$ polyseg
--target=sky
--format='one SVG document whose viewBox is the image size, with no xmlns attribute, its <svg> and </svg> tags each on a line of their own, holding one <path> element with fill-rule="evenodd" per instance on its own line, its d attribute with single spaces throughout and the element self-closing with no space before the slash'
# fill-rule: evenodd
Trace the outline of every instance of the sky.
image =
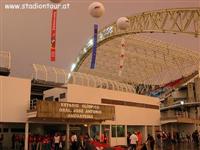
<svg viewBox="0 0 200 150">
<path fill-rule="evenodd" d="M 64 10 L 59 9 L 58 12 L 57 25 L 56 62 L 50 62 L 50 46 L 51 24 L 51 9 L 30 9 L 16 10 L 5 9 L 5 4 L 22 4 L 26 3 L 31 4 L 37 3 L 41 4 L 52 3 L 48 0 L 0 0 L 1 4 L 0 15 L 0 51 L 10 51 L 12 57 L 11 72 L 11 76 L 30 78 L 33 70 L 32 64 L 43 64 L 49 66 L 53 66 L 64 69 L 69 73 L 71 64 L 76 60 L 76 58 L 93 33 L 93 24 L 98 23 L 101 29 L 117 20 L 119 17 L 128 16 L 132 16 L 135 14 L 147 11 L 170 8 L 189 7 L 200 7 L 200 0 L 98 0 L 103 3 L 105 8 L 105 13 L 101 18 L 97 19 L 91 17 L 88 11 L 88 6 L 94 1 L 90 0 L 62 0 L 61 4 L 68 4 L 69 8 Z M 200 51 L 200 38 L 196 38 L 192 36 L 180 34 L 157 34 L 146 34 L 147 36 L 195 50 Z"/>
</svg>

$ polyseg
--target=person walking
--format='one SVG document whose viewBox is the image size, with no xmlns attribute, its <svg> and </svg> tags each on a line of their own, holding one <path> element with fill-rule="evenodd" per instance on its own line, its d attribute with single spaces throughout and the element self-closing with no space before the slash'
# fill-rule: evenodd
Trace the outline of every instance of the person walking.
<svg viewBox="0 0 200 150">
<path fill-rule="evenodd" d="M 77 150 L 78 149 L 77 146 L 77 136 L 73 131 L 72 133 L 71 140 L 72 146 L 72 150 Z"/>
<path fill-rule="evenodd" d="M 54 146 L 55 146 L 54 150 L 59 150 L 60 139 L 60 135 L 59 137 L 58 133 L 55 133 L 54 140 Z"/>
<path fill-rule="evenodd" d="M 137 133 L 138 141 L 138 145 L 141 146 L 142 144 L 142 134 L 139 130 Z"/>
<path fill-rule="evenodd" d="M 151 143 L 150 144 L 150 149 L 153 150 L 154 150 L 155 141 L 153 137 L 153 135 L 152 137 L 149 133 L 148 135 L 147 142 Z"/>
<path fill-rule="evenodd" d="M 130 139 L 131 133 L 129 131 L 127 134 L 127 146 L 130 147 Z"/>
<path fill-rule="evenodd" d="M 130 137 L 130 144 L 131 150 L 136 150 L 138 139 L 138 138 L 134 132 L 133 132 L 131 136 Z"/>
</svg>

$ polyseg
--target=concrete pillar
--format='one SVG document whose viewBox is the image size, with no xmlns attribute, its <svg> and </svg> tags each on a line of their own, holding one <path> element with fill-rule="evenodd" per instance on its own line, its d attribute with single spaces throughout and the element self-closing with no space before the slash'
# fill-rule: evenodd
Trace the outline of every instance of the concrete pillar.
<svg viewBox="0 0 200 150">
<path fill-rule="evenodd" d="M 156 138 L 155 131 L 155 126 L 152 126 L 152 135 L 154 138 L 155 139 Z"/>
<path fill-rule="evenodd" d="M 111 132 L 112 128 L 112 125 L 109 125 L 109 141 L 110 147 L 112 145 L 111 140 L 112 134 L 112 130 Z"/>
<path fill-rule="evenodd" d="M 90 130 L 91 126 L 92 125 L 88 124 L 88 133 L 91 138 L 91 133 Z"/>
<path fill-rule="evenodd" d="M 100 122 L 100 129 L 99 138 L 100 142 L 102 142 L 104 141 L 101 141 L 102 133 L 102 124 Z"/>
<path fill-rule="evenodd" d="M 25 139 L 24 150 L 28 150 L 28 143 L 29 129 L 29 124 L 28 120 L 25 124 Z"/>
<path fill-rule="evenodd" d="M 187 92 L 188 94 L 188 102 L 194 102 L 195 101 L 194 90 L 194 83 L 188 83 L 187 85 L 188 89 L 187 87 L 188 91 Z"/>
<path fill-rule="evenodd" d="M 127 125 L 125 125 L 125 137 L 127 137 Z"/>
<path fill-rule="evenodd" d="M 144 126 L 144 141 L 146 141 L 148 136 L 148 133 L 147 126 Z"/>
<path fill-rule="evenodd" d="M 196 101 L 200 102 L 200 78 L 198 77 L 194 79 L 195 85 L 195 91 Z"/>
<path fill-rule="evenodd" d="M 115 125 L 115 129 L 116 133 L 115 132 L 116 135 L 115 140 L 116 138 L 116 143 L 114 144 L 118 145 L 118 141 L 117 138 L 118 140 L 117 135 L 117 125 Z"/>
<path fill-rule="evenodd" d="M 200 119 L 200 107 L 197 107 L 197 119 Z"/>
<path fill-rule="evenodd" d="M 167 105 L 170 106 L 174 104 L 174 98 L 172 97 L 168 97 L 167 101 Z"/>
<path fill-rule="evenodd" d="M 189 114 L 190 118 L 196 119 L 196 108 L 190 108 L 190 110 Z"/>
<path fill-rule="evenodd" d="M 70 125 L 68 124 L 66 124 L 66 143 L 65 150 L 69 150 L 70 149 L 69 144 L 70 146 L 70 132 L 69 134 L 70 130 Z"/>
</svg>

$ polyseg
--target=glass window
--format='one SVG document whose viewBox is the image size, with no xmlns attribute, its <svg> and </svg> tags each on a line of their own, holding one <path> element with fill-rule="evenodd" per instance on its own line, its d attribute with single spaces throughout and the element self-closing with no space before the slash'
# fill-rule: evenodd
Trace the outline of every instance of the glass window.
<svg viewBox="0 0 200 150">
<path fill-rule="evenodd" d="M 58 102 L 59 100 L 58 96 L 57 98 L 56 96 L 55 101 Z"/>
<path fill-rule="evenodd" d="M 118 125 L 117 128 L 117 137 L 125 137 L 125 126 L 123 125 Z"/>
<path fill-rule="evenodd" d="M 116 137 L 116 125 L 112 125 L 112 137 Z"/>
<path fill-rule="evenodd" d="M 51 97 L 46 97 L 45 100 L 48 101 L 53 101 L 54 97 L 55 96 L 49 96 Z"/>
<path fill-rule="evenodd" d="M 116 137 L 116 135 L 117 133 L 117 137 L 125 137 L 125 126 L 123 125 L 119 125 L 115 126 L 117 125 L 112 125 L 112 137 Z M 117 130 L 117 131 L 116 132 L 116 130 Z"/>
<path fill-rule="evenodd" d="M 60 99 L 62 99 L 66 97 L 66 94 L 65 93 L 61 93 L 60 95 Z"/>
<path fill-rule="evenodd" d="M 94 140 L 98 140 L 99 142 L 100 138 L 100 125 L 91 125 L 90 128 L 90 137 L 94 139 Z"/>
<path fill-rule="evenodd" d="M 11 128 L 11 132 L 15 132 L 24 133 L 25 131 L 25 129 L 23 128 Z"/>
<path fill-rule="evenodd" d="M 110 125 L 102 125 L 102 133 L 106 132 L 106 133 L 110 131 Z"/>
<path fill-rule="evenodd" d="M 7 133 L 9 130 L 8 128 L 3 128 L 3 132 Z"/>
</svg>

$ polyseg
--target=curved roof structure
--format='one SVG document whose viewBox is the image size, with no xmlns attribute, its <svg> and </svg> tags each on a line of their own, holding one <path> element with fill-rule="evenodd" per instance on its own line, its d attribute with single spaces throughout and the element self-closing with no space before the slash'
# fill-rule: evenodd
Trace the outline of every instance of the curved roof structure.
<svg viewBox="0 0 200 150">
<path fill-rule="evenodd" d="M 173 81 L 193 73 L 194 72 L 199 69 L 199 64 L 200 56 L 198 52 L 183 48 L 167 43 L 146 37 L 136 35 L 135 33 L 171 32 L 176 33 L 180 32 L 198 37 L 200 34 L 200 8 L 181 8 L 177 9 L 170 9 L 148 12 L 147 12 L 130 17 L 128 17 L 131 23 L 130 28 L 125 31 L 118 30 L 115 23 L 111 24 L 100 31 L 98 35 L 98 43 L 96 63 L 96 69 L 90 69 L 91 53 L 91 49 L 93 45 L 93 38 L 88 42 L 81 52 L 75 63 L 72 66 L 71 71 L 81 72 L 117 81 L 121 82 L 142 84 L 161 85 Z M 120 44 L 123 37 L 126 43 L 124 64 L 121 77 L 118 74 L 121 49 Z"/>
</svg>

